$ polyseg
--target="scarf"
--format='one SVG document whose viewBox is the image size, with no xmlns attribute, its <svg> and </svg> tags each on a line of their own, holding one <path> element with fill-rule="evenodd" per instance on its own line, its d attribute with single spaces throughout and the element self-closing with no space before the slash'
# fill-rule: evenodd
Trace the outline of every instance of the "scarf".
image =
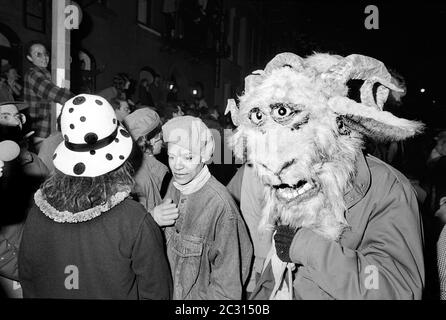
<svg viewBox="0 0 446 320">
<path fill-rule="evenodd" d="M 173 182 L 174 187 L 180 191 L 183 195 L 188 195 L 193 193 L 201 189 L 211 176 L 211 175 L 208 169 L 207 165 L 204 165 L 200 172 L 196 175 L 194 179 L 188 183 L 184 185 L 178 184 L 177 182 Z"/>
</svg>

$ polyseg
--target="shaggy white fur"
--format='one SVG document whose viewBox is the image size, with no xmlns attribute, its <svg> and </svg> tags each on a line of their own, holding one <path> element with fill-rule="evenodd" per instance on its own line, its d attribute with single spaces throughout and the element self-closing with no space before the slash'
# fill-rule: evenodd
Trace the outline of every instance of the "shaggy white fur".
<svg viewBox="0 0 446 320">
<path fill-rule="evenodd" d="M 398 118 L 387 112 L 351 100 L 345 97 L 348 89 L 344 81 L 337 80 L 347 76 L 342 71 L 358 75 L 370 73 L 375 79 L 386 69 L 382 63 L 374 59 L 355 55 L 350 57 L 346 63 L 343 57 L 325 54 L 316 54 L 305 59 L 288 53 L 279 55 L 268 64 L 264 72 L 250 75 L 246 82 L 249 87 L 240 98 L 239 109 L 232 105 L 231 116 L 236 119 L 238 127 L 231 139 L 231 145 L 236 156 L 253 164 L 255 170 L 266 187 L 263 217 L 259 229 L 272 228 L 279 218 L 282 223 L 297 227 L 302 226 L 310 228 L 328 239 L 337 240 L 348 226 L 345 217 L 346 206 L 342 197 L 350 187 L 355 174 L 355 163 L 362 150 L 362 135 L 367 135 L 383 140 L 399 140 L 412 136 L 420 131 L 422 127 L 420 123 Z M 357 61 L 370 63 L 368 71 L 352 69 Z M 340 130 L 338 120 L 342 121 L 347 130 Z M 383 74 L 383 82 L 388 82 L 389 74 Z M 385 94 L 385 90 L 381 90 L 384 94 L 380 94 L 381 103 Z M 332 75 L 333 70 L 341 74 Z"/>
</svg>

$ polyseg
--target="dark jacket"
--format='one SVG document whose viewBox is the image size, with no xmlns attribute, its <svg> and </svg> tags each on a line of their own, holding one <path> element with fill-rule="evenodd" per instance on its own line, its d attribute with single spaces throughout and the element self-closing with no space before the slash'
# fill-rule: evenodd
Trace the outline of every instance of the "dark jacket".
<svg viewBox="0 0 446 320">
<path fill-rule="evenodd" d="M 164 178 L 169 171 L 167 167 L 153 156 L 146 153 L 144 153 L 141 165 L 136 171 L 134 178 L 135 180 L 134 192 L 139 202 L 144 206 L 147 211 L 152 211 L 156 205 L 161 204 L 162 200 L 161 191 Z"/>
<path fill-rule="evenodd" d="M 32 207 L 25 224 L 19 255 L 19 276 L 24 298 L 59 298 L 82 299 L 167 299 L 171 297 L 172 287 L 169 269 L 163 246 L 163 240 L 161 231 L 153 219 L 139 203 L 126 199 L 111 209 L 88 221 L 75 223 L 62 223 L 54 221 L 42 212 L 36 204 Z"/>
<path fill-rule="evenodd" d="M 23 224 L 16 224 L 5 226 L 0 226 L 0 276 L 8 278 L 14 280 L 18 281 L 18 269 L 17 258 L 19 250 L 20 241 L 23 229 Z"/>
<path fill-rule="evenodd" d="M 360 156 L 357 165 L 357 172 L 353 187 L 343 196 L 347 207 L 346 218 L 352 229 L 343 233 L 339 242 L 327 240 L 309 229 L 303 228 L 296 233 L 290 248 L 290 259 L 298 266 L 294 281 L 294 298 L 299 299 L 421 299 L 425 276 L 423 253 L 423 236 L 421 220 L 414 191 L 408 180 L 395 169 L 374 157 L 366 157 Z M 268 292 L 273 287 L 270 264 L 265 270 L 253 294 L 253 299 L 268 299 Z"/>
</svg>

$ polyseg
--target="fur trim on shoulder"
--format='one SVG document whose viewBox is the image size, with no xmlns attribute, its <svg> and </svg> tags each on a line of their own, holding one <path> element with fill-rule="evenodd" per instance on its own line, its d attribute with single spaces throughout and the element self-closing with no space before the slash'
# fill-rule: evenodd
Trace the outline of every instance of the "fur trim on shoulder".
<svg viewBox="0 0 446 320">
<path fill-rule="evenodd" d="M 131 191 L 125 191 L 119 192 L 112 196 L 106 204 L 94 207 L 80 212 L 74 213 L 68 211 L 64 211 L 60 212 L 48 203 L 44 197 L 40 189 L 34 194 L 34 199 L 36 204 L 43 213 L 49 218 L 59 223 L 75 223 L 84 222 L 96 218 L 104 212 L 108 211 L 126 199 L 129 195 Z"/>
</svg>

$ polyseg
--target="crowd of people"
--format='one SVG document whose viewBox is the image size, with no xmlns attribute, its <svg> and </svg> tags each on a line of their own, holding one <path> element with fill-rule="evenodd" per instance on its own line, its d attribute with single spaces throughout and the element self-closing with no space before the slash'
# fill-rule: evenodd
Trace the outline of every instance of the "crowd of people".
<svg viewBox="0 0 446 320">
<path fill-rule="evenodd" d="M 26 56 L 31 65 L 21 84 L 17 69 L 9 65 L 3 66 L 0 87 L 0 193 L 2 207 L 0 221 L 0 276 L 20 282 L 24 298 L 118 299 L 246 299 L 259 294 L 259 282 L 271 257 L 270 250 L 275 245 L 278 249 L 286 239 L 288 251 L 291 239 L 274 236 L 274 229 L 263 233 L 259 229 L 265 194 L 262 182 L 250 164 L 223 166 L 211 162 L 217 143 L 211 131 L 235 128 L 227 116 L 222 116 L 218 107 L 209 107 L 204 98 L 202 87 L 191 101 L 179 101 L 173 96 L 162 97 L 158 91 L 160 75 L 152 72 L 151 77 L 140 79 L 136 96 L 130 93 L 131 77 L 122 72 L 113 77 L 112 85 L 94 94 L 84 93 L 75 94 L 54 84 L 48 71 L 49 56 L 44 44 L 32 41 L 27 48 Z M 446 221 L 446 190 L 443 173 L 446 167 L 446 131 L 438 130 L 425 163 L 426 172 L 415 172 L 407 165 L 408 149 L 405 143 L 367 144 L 367 151 L 403 172 L 411 181 L 424 223 L 426 282 L 424 297 L 446 299 L 445 230 L 441 231 Z M 54 102 L 63 105 L 59 118 L 52 120 L 51 106 Z M 68 270 L 75 270 L 80 276 L 74 281 L 67 281 Z M 392 96 L 389 103 L 401 103 L 401 96 Z M 51 132 L 51 121 L 57 122 L 55 131 Z"/>
</svg>

